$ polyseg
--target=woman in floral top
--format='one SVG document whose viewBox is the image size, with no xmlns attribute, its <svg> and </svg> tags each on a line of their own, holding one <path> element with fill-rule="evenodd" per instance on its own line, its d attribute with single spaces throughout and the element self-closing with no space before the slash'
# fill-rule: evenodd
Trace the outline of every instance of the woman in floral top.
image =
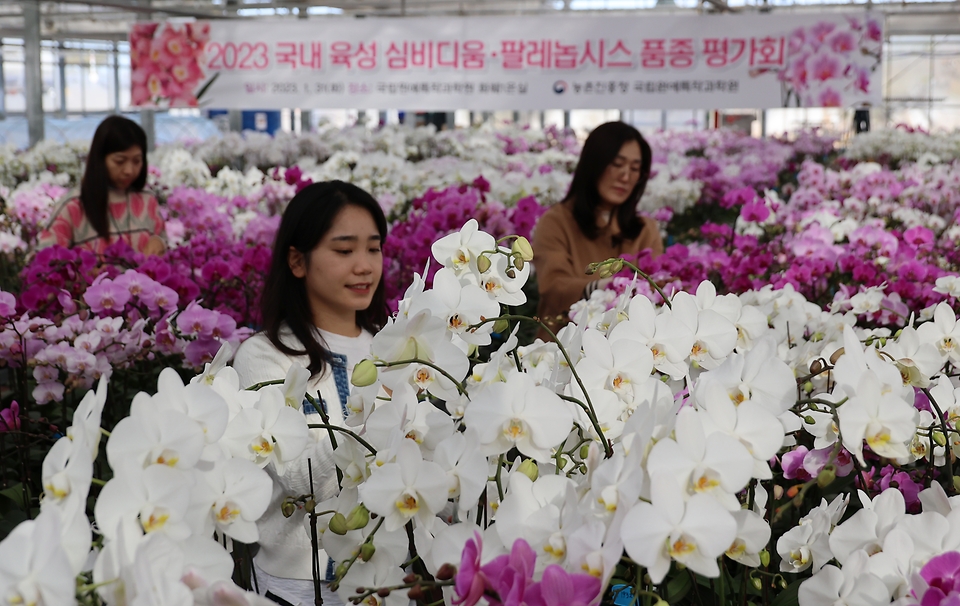
<svg viewBox="0 0 960 606">
<path fill-rule="evenodd" d="M 69 197 L 57 209 L 48 227 L 40 234 L 38 248 L 50 246 L 79 247 L 101 254 L 110 244 L 123 239 L 135 250 L 147 254 L 161 254 L 166 249 L 163 239 L 164 223 L 158 212 L 158 203 L 155 197 L 143 191 L 147 179 L 146 135 L 142 128 L 134 122 L 120 116 L 109 116 L 98 126 L 92 142 L 78 196 Z"/>
</svg>

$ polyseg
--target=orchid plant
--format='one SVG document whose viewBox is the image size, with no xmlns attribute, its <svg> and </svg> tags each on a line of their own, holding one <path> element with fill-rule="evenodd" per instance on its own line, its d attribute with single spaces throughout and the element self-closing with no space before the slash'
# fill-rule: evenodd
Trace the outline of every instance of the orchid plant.
<svg viewBox="0 0 960 606">
<path fill-rule="evenodd" d="M 648 603 L 696 601 L 769 603 L 776 595 L 796 595 L 800 603 L 933 603 L 960 595 L 954 584 L 960 541 L 952 529 L 955 487 L 952 458 L 960 442 L 955 379 L 957 318 L 948 304 L 936 305 L 928 322 L 911 321 L 896 331 L 860 327 L 854 311 L 825 311 L 789 287 L 720 295 L 708 281 L 655 304 L 646 296 L 626 291 L 600 318 L 577 317 L 550 341 L 521 346 L 513 334 L 519 324 L 540 321 L 512 313 L 535 254 L 524 237 L 493 238 L 472 222 L 433 243 L 432 260 L 441 266 L 430 289 L 418 274 L 386 328 L 374 338 L 370 358 L 356 365 L 345 427 L 308 423 L 295 410 L 308 395 L 303 370 L 294 366 L 287 379 L 240 391 L 227 346 L 186 385 L 172 369 L 161 372 L 154 395 L 140 394 L 106 440 L 105 456 L 114 476 L 105 483 L 93 477 L 107 378 L 81 402 L 71 426 L 44 460 L 40 517 L 20 524 L 0 545 L 0 552 L 26 554 L 0 564 L 0 595 L 52 604 L 93 598 L 109 604 L 140 603 L 258 603 L 228 581 L 233 565 L 224 544 L 241 560 L 266 506 L 268 464 L 279 474 L 303 449 L 311 429 L 333 442 L 340 494 L 320 503 L 311 495 L 288 495 L 283 513 L 304 518 L 304 529 L 337 563 L 333 586 L 346 602 L 380 604 L 444 600 L 458 604 L 595 604 L 623 593 Z M 83 503 L 97 489 L 94 535 Z M 613 259 L 590 268 L 601 275 L 617 271 L 624 261 Z M 91 558 L 91 536 L 100 547 Z"/>
</svg>

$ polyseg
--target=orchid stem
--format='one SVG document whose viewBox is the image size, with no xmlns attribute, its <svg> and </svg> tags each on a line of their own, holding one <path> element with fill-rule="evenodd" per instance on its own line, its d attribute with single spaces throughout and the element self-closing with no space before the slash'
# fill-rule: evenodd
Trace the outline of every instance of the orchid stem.
<svg viewBox="0 0 960 606">
<path fill-rule="evenodd" d="M 474 329 L 491 322 L 495 322 L 501 320 L 514 320 L 536 324 L 548 333 L 548 334 L 557 345 L 581 391 L 584 395 L 588 409 L 587 413 L 595 427 L 599 427 L 596 413 L 589 395 L 580 377 L 577 373 L 566 349 L 559 341 L 555 333 L 544 323 L 538 318 L 519 315 L 508 314 L 493 318 L 486 319 L 469 327 L 470 329 Z M 604 445 L 605 458 L 611 458 L 613 455 L 613 448 L 611 443 L 605 438 L 601 431 L 599 438 Z"/>
<path fill-rule="evenodd" d="M 376 457 L 377 453 L 375 448 L 354 432 L 344 428 L 327 423 L 322 423 L 320 424 L 308 424 L 308 428 L 313 429 L 325 429 L 329 431 L 335 431 L 343 433 L 350 436 L 367 449 L 372 454 Z"/>
<path fill-rule="evenodd" d="M 628 261 L 621 259 L 623 264 L 627 266 L 651 285 L 661 297 L 664 303 L 672 310 L 672 303 L 659 285 L 649 275 L 634 264 Z"/>
<path fill-rule="evenodd" d="M 421 364 L 429 367 L 440 373 L 454 384 L 461 395 L 467 395 L 465 387 L 445 370 L 434 363 L 416 358 L 412 359 L 391 362 L 378 361 L 374 363 L 381 367 L 386 367 L 399 366 L 411 364 Z"/>
<path fill-rule="evenodd" d="M 256 391 L 266 386 L 273 385 L 280 385 L 284 383 L 286 379 L 279 379 L 275 380 L 263 381 L 252 385 L 245 390 L 250 391 Z"/>
</svg>

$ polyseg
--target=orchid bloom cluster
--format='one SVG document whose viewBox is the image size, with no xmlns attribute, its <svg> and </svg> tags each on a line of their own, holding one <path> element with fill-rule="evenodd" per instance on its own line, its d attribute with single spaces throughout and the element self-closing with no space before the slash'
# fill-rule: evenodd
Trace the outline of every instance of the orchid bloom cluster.
<svg viewBox="0 0 960 606">
<path fill-rule="evenodd" d="M 779 77 L 784 86 L 783 105 L 834 107 L 847 106 L 870 99 L 870 73 L 878 68 L 883 34 L 881 25 L 875 18 L 849 18 L 846 27 L 823 21 L 808 27 L 798 27 L 788 37 L 789 57 L 785 68 L 779 72 Z"/>
<path fill-rule="evenodd" d="M 960 271 L 957 247 L 960 231 L 953 225 L 960 202 L 960 182 L 955 164 L 906 164 L 893 172 L 873 163 L 860 163 L 847 170 L 833 170 L 807 159 L 797 173 L 798 185 L 786 200 L 772 189 L 760 196 L 750 188 L 729 190 L 722 200 L 740 213 L 734 226 L 706 222 L 701 229 L 702 242 L 671 246 L 659 258 L 641 257 L 636 263 L 670 293 L 679 290 L 693 291 L 708 276 L 717 278 L 724 291 L 738 293 L 771 285 L 778 289 L 790 284 L 810 300 L 839 309 L 853 309 L 865 319 L 882 325 L 897 324 L 941 301 L 956 299 L 956 276 Z M 607 306 L 614 297 L 597 293 L 591 308 Z M 629 276 L 617 279 L 619 290 L 632 282 Z M 658 295 L 641 283 L 641 288 L 656 299 Z"/>
<path fill-rule="evenodd" d="M 235 562 L 224 546 L 233 540 L 254 544 L 259 538 L 256 522 L 265 512 L 270 499 L 272 481 L 263 468 L 269 464 L 278 473 L 305 448 L 310 436 L 301 414 L 286 404 L 288 400 L 299 402 L 305 393 L 308 372 L 294 367 L 282 386 L 269 384 L 258 391 L 241 391 L 236 373 L 224 364 L 232 355 L 232 347 L 224 346 L 212 363 L 186 386 L 170 367 L 159 374 L 156 394 L 137 393 L 130 406 L 130 414 L 117 424 L 104 444 L 113 477 L 105 483 L 92 477 L 101 442 L 101 416 L 107 395 L 108 378 L 102 376 L 95 390 L 88 391 L 75 412 L 71 425 L 45 456 L 42 467 L 43 493 L 37 518 L 20 524 L 0 544 L 0 595 L 6 604 L 72 605 L 94 592 L 105 605 L 118 606 L 129 604 L 263 606 L 272 602 L 236 587 L 231 580 Z M 85 512 L 94 480 L 101 486 L 93 508 L 95 527 Z M 91 552 L 92 538 L 96 537 L 99 548 Z"/>
<path fill-rule="evenodd" d="M 904 127 L 897 128 L 877 130 L 859 135 L 851 140 L 844 151 L 844 157 L 856 161 L 872 161 L 893 164 L 904 162 L 921 162 L 932 163 L 949 162 L 960 159 L 960 133 L 928 133 L 921 130 Z"/>
<path fill-rule="evenodd" d="M 0 146 L 0 186 L 13 189 L 22 183 L 40 178 L 44 173 L 65 175 L 69 183 L 78 183 L 82 172 L 82 167 L 89 150 L 89 142 L 73 142 L 63 143 L 53 140 L 42 140 L 28 150 L 16 150 L 11 144 Z"/>
<path fill-rule="evenodd" d="M 615 573 L 623 552 L 649 576 L 649 587 L 661 586 L 675 563 L 709 579 L 722 576 L 721 558 L 751 569 L 766 568 L 775 546 L 780 571 L 798 574 L 836 559 L 843 566 L 846 552 L 829 551 L 835 531 L 869 555 L 882 546 L 854 520 L 891 506 L 864 506 L 864 512 L 843 521 L 847 500 L 841 497 L 809 511 L 797 527 L 772 540 L 773 502 L 782 500 L 782 487 L 768 490 L 779 467 L 787 479 L 805 477 L 804 492 L 888 460 L 910 472 L 944 464 L 948 439 L 960 434 L 953 425 L 954 387 L 942 369 L 953 364 L 956 318 L 947 304 L 936 306 L 932 320 L 897 332 L 858 328 L 854 311 L 826 312 L 789 287 L 721 295 L 706 281 L 692 294 L 678 292 L 658 308 L 646 296 L 625 294 L 599 318 L 578 317 L 558 334 L 558 342 L 520 347 L 508 333 L 513 315 L 500 316 L 500 306 L 523 303 L 521 287 L 533 252 L 520 238 L 508 250 L 470 220 L 460 232 L 440 239 L 432 247 L 433 259 L 441 264 L 430 290 L 420 274 L 400 302 L 398 314 L 374 339 L 370 360 L 357 365 L 347 422 L 354 435 L 339 436 L 335 457 L 344 479 L 341 495 L 317 506 L 319 543 L 338 562 L 336 583 L 343 599 L 359 597 L 372 603 L 404 603 L 388 590 L 412 587 L 404 578 L 408 529 L 428 573 L 442 576 L 443 565 L 460 565 L 454 580 L 438 583 L 459 603 L 540 603 L 544 589 L 560 583 L 585 604 L 596 603 Z M 904 498 L 897 489 L 862 470 L 865 503 Z M 507 339 L 485 362 L 470 359 L 490 342 L 493 329 Z M 936 550 L 916 551 L 916 565 L 959 546 L 944 544 Z M 846 579 L 866 575 L 862 568 L 833 568 Z M 915 406 L 916 392 L 930 388 L 927 409 Z M 802 585 L 801 596 L 817 589 L 818 575 Z M 899 584 L 908 585 L 912 569 L 899 567 Z M 938 419 L 933 402 L 952 412 Z M 872 521 L 877 533 L 890 525 Z M 884 600 L 899 597 L 891 588 Z"/>
<path fill-rule="evenodd" d="M 130 35 L 132 84 L 131 101 L 133 105 L 149 105 L 169 107 L 197 107 L 198 100 L 194 93 L 195 88 L 204 78 L 204 45 L 209 40 L 210 30 L 208 23 L 143 23 L 134 25 Z"/>
<path fill-rule="evenodd" d="M 146 272 L 129 269 L 121 273 L 114 268 L 106 268 L 87 285 L 77 289 L 77 284 L 57 283 L 55 271 L 42 274 L 50 291 L 30 287 L 31 297 L 23 297 L 19 303 L 11 293 L 0 292 L 0 365 L 17 369 L 33 378 L 32 399 L 40 405 L 63 400 L 67 391 L 88 389 L 102 377 L 109 378 L 114 371 L 163 355 L 181 358 L 183 365 L 200 368 L 214 357 L 224 340 L 237 345 L 251 332 L 229 315 L 202 306 L 196 300 L 183 304 L 177 291 L 155 279 Z M 73 268 L 73 275 L 94 263 L 92 256 L 53 247 L 41 252 L 39 261 L 58 264 L 62 271 Z M 38 308 L 23 309 L 33 304 Z"/>
<path fill-rule="evenodd" d="M 594 604 L 627 574 L 636 592 L 663 600 L 678 566 L 723 585 L 736 567 L 750 596 L 760 601 L 770 578 L 797 578 L 801 606 L 829 603 L 927 603 L 954 595 L 958 544 L 950 462 L 960 451 L 960 391 L 951 374 L 960 363 L 960 322 L 946 302 L 892 329 L 866 327 L 855 309 L 824 310 L 788 285 L 722 295 L 706 280 L 691 293 L 677 291 L 658 304 L 628 289 L 599 314 L 580 313 L 549 342 L 518 346 L 515 323 L 534 321 L 502 311 L 525 303 L 524 287 L 535 252 L 524 237 L 495 238 L 473 221 L 432 243 L 430 263 L 440 264 L 428 288 L 429 266 L 415 277 L 385 328 L 374 337 L 370 358 L 356 365 L 345 427 L 330 430 L 342 490 L 321 504 L 304 500 L 303 527 L 336 562 L 334 586 L 342 599 L 374 604 L 407 604 L 404 592 L 443 591 L 447 601 L 457 604 Z M 107 603 L 121 604 L 154 590 L 157 603 L 257 603 L 226 582 L 232 563 L 212 536 L 248 543 L 256 540 L 256 522 L 266 508 L 265 465 L 281 473 L 307 444 L 307 420 L 295 410 L 304 397 L 307 371 L 294 367 L 282 385 L 241 392 L 227 347 L 187 386 L 172 369 L 161 372 L 155 395 L 139 394 L 105 445 L 114 476 L 98 495 L 93 512 L 104 547 L 89 565 L 90 525 L 80 513 L 89 488 L 106 380 L 82 402 L 72 425 L 45 460 L 43 514 L 17 528 L 0 546 L 0 553 L 29 554 L 28 558 L 0 558 L 0 595 L 73 597 L 78 572 Z M 817 491 L 830 498 L 811 508 L 806 498 Z M 16 301 L 0 294 L 1 312 L 10 313 Z"/>
</svg>

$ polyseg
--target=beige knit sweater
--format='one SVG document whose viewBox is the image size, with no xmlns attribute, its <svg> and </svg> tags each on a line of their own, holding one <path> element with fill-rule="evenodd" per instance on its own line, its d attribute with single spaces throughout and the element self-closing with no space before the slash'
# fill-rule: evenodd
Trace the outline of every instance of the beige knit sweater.
<svg viewBox="0 0 960 606">
<path fill-rule="evenodd" d="M 588 284 L 599 278 L 595 275 L 588 275 L 584 272 L 588 264 L 627 254 L 634 255 L 645 249 L 651 249 L 655 255 L 663 254 L 664 247 L 657 223 L 646 217 L 642 218 L 643 227 L 637 238 L 613 245 L 613 237 L 620 232 L 615 219 L 592 240 L 586 238 L 573 217 L 572 202 L 563 202 L 552 207 L 540 218 L 533 232 L 534 263 L 540 297 L 537 315 L 555 332 L 567 324 L 569 306 L 584 297 L 584 291 Z M 549 337 L 542 329 L 538 335 L 545 340 Z"/>
</svg>

